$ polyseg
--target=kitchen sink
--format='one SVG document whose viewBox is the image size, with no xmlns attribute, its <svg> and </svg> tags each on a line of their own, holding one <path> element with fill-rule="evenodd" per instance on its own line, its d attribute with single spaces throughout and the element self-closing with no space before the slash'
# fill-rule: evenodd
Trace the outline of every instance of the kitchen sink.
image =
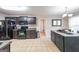
<svg viewBox="0 0 79 59">
<path fill-rule="evenodd" d="M 73 34 L 72 32 L 60 31 L 59 32 L 70 35 L 74 35 Z"/>
<path fill-rule="evenodd" d="M 66 31 L 66 34 L 73 35 L 73 33 L 67 33 Z"/>
</svg>

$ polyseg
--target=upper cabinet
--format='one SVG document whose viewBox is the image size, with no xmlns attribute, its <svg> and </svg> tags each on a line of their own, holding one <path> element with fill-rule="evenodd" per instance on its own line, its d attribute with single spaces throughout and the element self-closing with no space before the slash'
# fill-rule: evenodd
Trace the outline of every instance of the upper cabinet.
<svg viewBox="0 0 79 59">
<path fill-rule="evenodd" d="M 19 24 L 20 25 L 27 25 L 36 24 L 36 17 L 31 17 L 25 16 L 21 16 L 19 17 L 5 17 L 6 20 L 8 20 L 8 24 L 11 25 Z"/>
<path fill-rule="evenodd" d="M 36 17 L 28 17 L 27 22 L 28 20 L 28 24 L 36 24 Z"/>
<path fill-rule="evenodd" d="M 16 17 L 5 17 L 6 20 L 9 26 L 14 26 L 16 23 Z"/>
<path fill-rule="evenodd" d="M 18 22 L 19 25 L 28 25 L 27 19 L 29 18 L 26 16 L 20 16 Z"/>
<path fill-rule="evenodd" d="M 21 21 L 27 21 L 28 17 L 29 16 L 20 16 L 19 19 Z"/>
<path fill-rule="evenodd" d="M 24 25 L 25 24 L 36 24 L 36 17 L 32 17 L 23 16 L 19 17 L 20 19 L 19 18 L 19 23 Z"/>
</svg>

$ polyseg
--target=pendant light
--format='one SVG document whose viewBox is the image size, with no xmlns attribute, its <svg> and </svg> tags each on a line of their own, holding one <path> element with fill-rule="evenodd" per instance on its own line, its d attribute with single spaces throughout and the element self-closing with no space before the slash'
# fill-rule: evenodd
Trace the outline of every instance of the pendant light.
<svg viewBox="0 0 79 59">
<path fill-rule="evenodd" d="M 66 17 L 66 16 L 70 17 L 74 15 L 69 13 L 68 12 L 68 7 L 65 7 L 65 11 L 63 15 L 62 16 L 62 17 Z"/>
</svg>

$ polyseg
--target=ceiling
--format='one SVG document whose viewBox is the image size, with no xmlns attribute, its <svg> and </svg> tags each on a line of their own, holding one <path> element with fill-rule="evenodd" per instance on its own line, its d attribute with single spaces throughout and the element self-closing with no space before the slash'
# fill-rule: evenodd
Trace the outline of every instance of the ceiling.
<svg viewBox="0 0 79 59">
<path fill-rule="evenodd" d="M 56 16 L 60 17 L 65 13 L 66 9 L 65 7 L 53 6 L 26 6 L 29 8 L 27 10 L 21 11 L 7 10 L 0 8 L 0 12 L 1 12 L 8 15 L 29 15 L 40 16 L 45 17 L 52 16 Z M 75 15 L 79 13 L 79 7 L 67 7 L 67 12 L 69 13 L 73 13 Z M 10 7 L 12 7 L 11 5 Z"/>
</svg>

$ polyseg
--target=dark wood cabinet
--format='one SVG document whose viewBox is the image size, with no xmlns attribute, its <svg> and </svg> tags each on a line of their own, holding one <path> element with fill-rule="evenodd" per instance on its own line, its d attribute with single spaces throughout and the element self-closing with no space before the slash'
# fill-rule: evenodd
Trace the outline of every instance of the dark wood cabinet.
<svg viewBox="0 0 79 59">
<path fill-rule="evenodd" d="M 28 18 L 27 16 L 20 16 L 18 22 L 19 25 L 28 25 L 28 20 L 27 22 Z"/>
<path fill-rule="evenodd" d="M 29 39 L 35 39 L 36 37 L 36 30 L 27 30 L 26 33 L 26 38 Z"/>
<path fill-rule="evenodd" d="M 27 21 L 28 17 L 29 16 L 20 16 L 19 18 L 20 22 L 22 20 Z"/>
<path fill-rule="evenodd" d="M 13 39 L 17 39 L 17 30 L 13 30 Z"/>
<path fill-rule="evenodd" d="M 28 24 L 36 24 L 36 17 L 28 17 L 27 22 L 28 20 Z"/>
<path fill-rule="evenodd" d="M 36 37 L 36 30 L 31 30 L 34 28 L 29 29 L 31 28 L 29 28 L 30 26 L 28 25 L 32 25 L 32 28 L 34 23 L 34 27 L 36 24 L 36 17 L 22 16 L 19 17 L 5 17 L 6 22 L 7 20 L 8 32 L 8 36 L 12 39 L 24 39 L 22 38 L 27 39 L 35 39 Z M 17 25 L 18 25 L 18 26 L 17 27 Z M 35 28 L 35 29 L 36 29 L 37 28 Z M 20 30 L 20 31 L 19 32 L 19 30 Z"/>
<path fill-rule="evenodd" d="M 16 21 L 17 17 L 5 17 L 6 22 L 7 20 L 7 24 L 10 28 L 11 27 L 16 25 Z"/>
<path fill-rule="evenodd" d="M 22 35 L 19 35 L 19 32 L 17 30 L 13 30 L 13 39 L 35 39 L 36 37 L 36 30 L 27 30 L 24 32 L 22 32 L 26 34 Z"/>
<path fill-rule="evenodd" d="M 32 24 L 36 24 L 36 17 L 32 17 L 24 16 L 20 16 L 19 19 L 19 21 L 18 21 L 20 25 L 25 25 Z"/>
</svg>

